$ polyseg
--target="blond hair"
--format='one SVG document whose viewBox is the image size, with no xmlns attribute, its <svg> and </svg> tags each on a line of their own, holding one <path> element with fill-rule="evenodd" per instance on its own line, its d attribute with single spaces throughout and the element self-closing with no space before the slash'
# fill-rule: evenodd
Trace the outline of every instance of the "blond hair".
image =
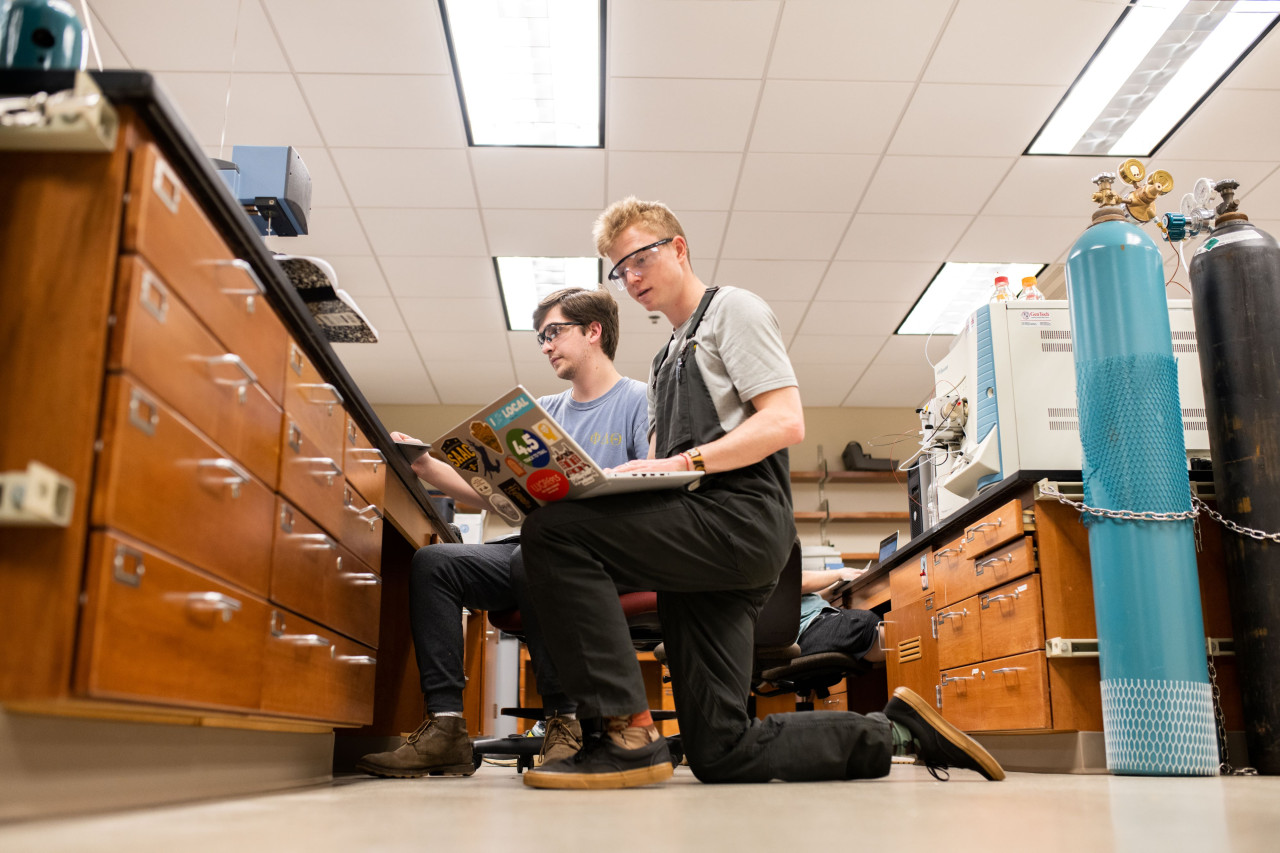
<svg viewBox="0 0 1280 853">
<path fill-rule="evenodd" d="M 593 235 L 598 253 L 603 257 L 608 257 L 609 252 L 623 231 L 639 224 L 659 238 L 685 237 L 684 231 L 678 219 L 664 203 L 655 201 L 641 201 L 632 195 L 612 204 L 598 216 L 593 228 Z"/>
</svg>

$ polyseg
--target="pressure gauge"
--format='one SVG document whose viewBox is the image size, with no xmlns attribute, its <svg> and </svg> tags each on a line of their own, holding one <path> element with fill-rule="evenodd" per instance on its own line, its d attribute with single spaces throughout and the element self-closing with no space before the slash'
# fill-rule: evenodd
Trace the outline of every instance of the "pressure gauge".
<svg viewBox="0 0 1280 853">
<path fill-rule="evenodd" d="M 1212 208 L 1214 199 L 1214 181 L 1210 179 L 1202 177 L 1195 182 L 1192 192 L 1193 197 L 1197 207 L 1207 210 Z"/>
</svg>

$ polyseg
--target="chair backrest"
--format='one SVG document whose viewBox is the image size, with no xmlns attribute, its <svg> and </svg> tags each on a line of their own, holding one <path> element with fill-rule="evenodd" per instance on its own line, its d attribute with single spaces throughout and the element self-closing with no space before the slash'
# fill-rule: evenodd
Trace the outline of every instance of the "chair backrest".
<svg viewBox="0 0 1280 853">
<path fill-rule="evenodd" d="M 772 593 L 765 603 L 757 619 L 755 629 L 755 646 L 760 647 L 784 647 L 796 642 L 799 632 L 801 585 L 801 551 L 799 539 L 793 543 L 791 552 Z"/>
</svg>

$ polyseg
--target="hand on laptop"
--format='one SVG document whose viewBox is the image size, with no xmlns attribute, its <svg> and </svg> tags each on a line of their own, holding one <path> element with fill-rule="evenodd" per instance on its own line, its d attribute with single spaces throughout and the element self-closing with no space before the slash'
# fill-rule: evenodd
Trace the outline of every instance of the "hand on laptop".
<svg viewBox="0 0 1280 853">
<path fill-rule="evenodd" d="M 410 464 L 416 476 L 429 481 L 432 479 L 428 476 L 431 466 L 432 460 L 429 454 L 424 453 Z M 393 431 L 389 433 L 393 440 L 399 442 L 410 442 L 424 444 L 422 441 L 404 433 Z"/>
<path fill-rule="evenodd" d="M 646 471 L 673 471 L 682 472 L 688 470 L 686 462 L 683 456 L 677 456 L 658 459 L 646 459 L 632 460 L 614 468 L 604 470 L 608 472 L 628 473 Z"/>
</svg>

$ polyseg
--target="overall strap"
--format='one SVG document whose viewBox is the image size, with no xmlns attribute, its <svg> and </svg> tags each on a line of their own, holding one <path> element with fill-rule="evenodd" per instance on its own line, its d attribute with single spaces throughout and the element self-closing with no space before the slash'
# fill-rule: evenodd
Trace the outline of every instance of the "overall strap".
<svg viewBox="0 0 1280 853">
<path fill-rule="evenodd" d="M 701 322 L 704 315 L 712 299 L 718 291 L 719 287 L 711 287 L 706 290 L 699 304 L 691 318 L 687 338 L 692 338 Z M 675 331 L 657 354 L 652 364 L 651 373 L 655 382 L 658 372 L 665 361 L 671 344 L 675 337 Z"/>
</svg>

